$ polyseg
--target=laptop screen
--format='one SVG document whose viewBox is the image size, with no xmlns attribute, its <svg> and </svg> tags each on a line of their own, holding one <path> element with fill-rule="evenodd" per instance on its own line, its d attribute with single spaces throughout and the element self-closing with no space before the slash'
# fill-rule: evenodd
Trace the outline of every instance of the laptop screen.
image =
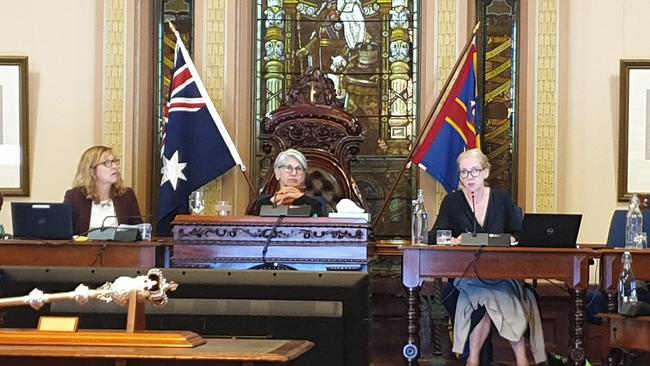
<svg viewBox="0 0 650 366">
<path fill-rule="evenodd" d="M 66 203 L 44 203 L 22 202 L 12 202 L 12 210 L 13 234 L 15 238 L 58 240 L 64 240 L 71 239 L 73 235 L 72 218 L 72 212 L 71 205 Z"/>
<path fill-rule="evenodd" d="M 581 214 L 525 214 L 522 224 L 522 228 L 519 240 L 519 246 L 561 248 L 575 248 L 582 216 Z"/>
</svg>

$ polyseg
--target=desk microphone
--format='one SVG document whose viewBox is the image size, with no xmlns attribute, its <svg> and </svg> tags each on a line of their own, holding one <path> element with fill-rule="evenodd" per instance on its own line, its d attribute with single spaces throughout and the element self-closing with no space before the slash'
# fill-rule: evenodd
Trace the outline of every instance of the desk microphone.
<svg viewBox="0 0 650 366">
<path fill-rule="evenodd" d="M 477 221 L 476 217 L 475 198 L 475 193 L 472 191 L 470 192 L 471 196 L 473 216 L 473 224 L 472 237 L 476 237 L 476 231 Z"/>
<path fill-rule="evenodd" d="M 91 233 L 94 232 L 98 231 L 102 232 L 111 227 L 109 227 L 105 226 L 106 220 L 110 218 L 113 218 L 117 220 L 117 216 L 111 215 L 104 217 L 104 219 L 103 219 L 100 227 L 96 227 L 88 230 L 79 234 L 79 236 L 86 236 Z"/>
<path fill-rule="evenodd" d="M 100 228 L 101 232 L 110 227 L 105 226 L 106 222 L 107 219 L 111 218 L 115 219 L 115 220 L 119 225 L 118 218 L 116 215 L 110 215 L 103 218 Z"/>
<path fill-rule="evenodd" d="M 113 226 L 106 226 L 106 222 L 109 218 L 113 218 L 117 220 L 117 216 L 111 215 L 113 216 L 106 216 L 102 221 L 102 225 L 98 228 L 94 228 L 88 231 L 87 234 L 89 240 L 97 240 L 120 241 L 136 241 L 138 233 L 138 229 L 133 227 L 127 227 Z"/>
<path fill-rule="evenodd" d="M 267 237 L 267 240 L 262 250 L 262 263 L 266 264 L 266 256 L 268 249 L 268 248 L 271 243 L 272 238 L 276 237 L 277 235 L 277 228 L 280 224 L 285 216 L 284 215 L 280 215 L 272 227 Z"/>
</svg>

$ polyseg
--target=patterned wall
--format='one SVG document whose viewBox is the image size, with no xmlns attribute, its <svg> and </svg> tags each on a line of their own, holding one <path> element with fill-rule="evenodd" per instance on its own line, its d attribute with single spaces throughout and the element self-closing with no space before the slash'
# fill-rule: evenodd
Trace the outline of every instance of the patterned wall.
<svg viewBox="0 0 650 366">
<path fill-rule="evenodd" d="M 126 16 L 124 0 L 104 0 L 104 45 L 103 76 L 103 111 L 102 144 L 113 147 L 119 156 L 124 157 L 125 153 L 124 138 L 124 118 L 125 52 L 125 40 Z"/>
<path fill-rule="evenodd" d="M 557 208 L 557 126 L 558 122 L 557 111 L 558 98 L 557 91 L 557 71 L 558 5 L 557 0 L 538 0 L 537 15 L 537 54 L 536 85 L 537 83 L 535 114 L 536 123 L 535 130 L 535 210 L 541 212 L 555 212 Z"/>
</svg>

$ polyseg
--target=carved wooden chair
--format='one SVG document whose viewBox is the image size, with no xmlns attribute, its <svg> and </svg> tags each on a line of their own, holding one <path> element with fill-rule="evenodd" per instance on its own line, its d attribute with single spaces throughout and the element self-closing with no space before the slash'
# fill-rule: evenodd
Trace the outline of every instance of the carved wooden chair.
<svg viewBox="0 0 650 366">
<path fill-rule="evenodd" d="M 350 162 L 354 160 L 365 135 L 365 130 L 356 118 L 344 110 L 337 100 L 333 82 L 317 69 L 308 69 L 305 74 L 296 80 L 288 94 L 285 103 L 278 109 L 264 117 L 259 138 L 261 142 L 261 153 L 258 157 L 262 167 L 266 166 L 267 173 L 264 179 L 259 193 L 273 194 L 279 187 L 273 171 L 273 163 L 278 153 L 289 148 L 297 149 L 305 155 L 309 165 L 305 182 L 307 195 L 317 198 L 323 197 L 332 208 L 341 198 L 349 198 L 360 206 L 366 207 L 360 192 L 351 174 Z"/>
</svg>

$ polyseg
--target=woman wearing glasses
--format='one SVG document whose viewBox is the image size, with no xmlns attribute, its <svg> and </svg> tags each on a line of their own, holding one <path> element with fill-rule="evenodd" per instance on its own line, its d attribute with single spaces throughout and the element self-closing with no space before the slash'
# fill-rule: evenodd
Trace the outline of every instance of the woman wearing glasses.
<svg viewBox="0 0 650 366">
<path fill-rule="evenodd" d="M 307 172 L 307 161 L 305 157 L 300 151 L 293 149 L 288 149 L 279 153 L 274 163 L 274 173 L 280 188 L 272 195 L 264 195 L 258 198 L 254 204 L 251 213 L 258 216 L 262 205 L 309 205 L 311 208 L 311 215 L 324 216 L 321 202 L 304 194 L 305 186 L 305 180 Z"/>
<path fill-rule="evenodd" d="M 534 294 L 526 289 L 521 281 L 509 280 L 487 280 L 464 278 L 459 278 L 454 281 L 454 285 L 458 291 L 458 299 L 455 305 L 454 336 L 453 352 L 461 354 L 469 347 L 469 354 L 466 365 L 478 366 L 482 348 L 493 324 L 501 336 L 509 341 L 515 354 L 517 366 L 528 366 L 525 345 L 524 334 L 529 328 L 531 350 L 536 363 L 546 362 L 546 356 L 539 312 Z M 476 148 L 461 153 L 457 159 L 461 189 L 450 193 L 444 198 L 430 238 L 436 238 L 435 230 L 452 230 L 452 245 L 460 245 L 460 234 L 465 233 L 478 233 L 511 234 L 511 240 L 515 241 L 521 226 L 520 218 L 510 197 L 507 193 L 490 188 L 486 183 L 491 166 L 486 155 Z"/>
<path fill-rule="evenodd" d="M 86 233 L 91 229 L 122 224 L 136 224 L 143 223 L 136 197 L 132 189 L 124 186 L 120 173 L 120 161 L 113 152 L 112 148 L 104 146 L 93 146 L 85 151 L 81 156 L 73 182 L 73 188 L 65 192 L 64 203 L 72 204 L 74 234 L 78 235 Z"/>
</svg>

